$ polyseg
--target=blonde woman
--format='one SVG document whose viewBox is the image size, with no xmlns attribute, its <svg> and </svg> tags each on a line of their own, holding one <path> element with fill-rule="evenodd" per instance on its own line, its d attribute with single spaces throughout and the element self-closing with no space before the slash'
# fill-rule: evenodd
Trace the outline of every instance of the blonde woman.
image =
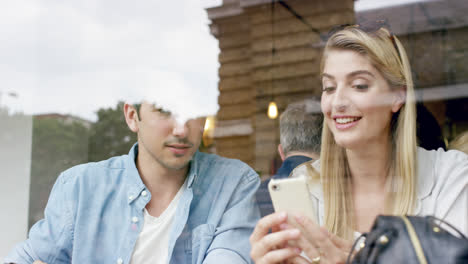
<svg viewBox="0 0 468 264">
<path fill-rule="evenodd" d="M 321 104 L 324 120 L 320 161 L 297 167 L 292 176 L 308 175 L 313 184 L 309 186 L 311 197 L 316 205 L 318 224 L 303 215 L 290 215 L 280 212 L 266 216 L 259 221 L 250 239 L 252 245 L 251 256 L 256 263 L 282 263 L 286 261 L 296 263 L 344 263 L 353 241 L 360 233 L 369 231 L 376 217 L 381 214 L 404 215 L 434 215 L 444 219 L 458 228 L 464 233 L 468 234 L 468 155 L 458 151 L 429 151 L 417 147 L 414 93 L 410 67 L 405 51 L 399 40 L 385 28 L 379 27 L 373 30 L 354 25 L 342 27 L 327 40 L 321 64 L 321 73 L 323 89 Z M 314 177 L 308 172 L 314 168 L 320 172 Z M 288 218 L 297 221 L 295 225 L 288 224 Z"/>
</svg>

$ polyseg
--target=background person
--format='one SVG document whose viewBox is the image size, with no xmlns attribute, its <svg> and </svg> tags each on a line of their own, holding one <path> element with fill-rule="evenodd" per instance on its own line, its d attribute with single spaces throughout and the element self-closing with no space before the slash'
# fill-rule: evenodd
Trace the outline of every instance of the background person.
<svg viewBox="0 0 468 264">
<path fill-rule="evenodd" d="M 417 142 L 418 146 L 427 150 L 436 150 L 440 148 L 446 150 L 446 146 L 443 138 L 441 129 L 435 118 L 432 114 L 421 102 L 416 105 L 416 132 L 418 140 Z"/>
<path fill-rule="evenodd" d="M 45 219 L 39 221 L 30 230 L 28 239 L 13 249 L 3 263 L 33 263 L 36 259 L 48 263 L 101 263 L 245 263 L 250 263 L 248 238 L 260 215 L 254 201 L 254 195 L 259 183 L 259 176 L 249 167 L 240 161 L 223 158 L 215 155 L 197 152 L 201 140 L 205 119 L 192 119 L 182 124 L 177 123 L 171 113 L 144 101 L 139 110 L 129 104 L 124 104 L 124 114 L 128 127 L 138 135 L 138 141 L 128 154 L 103 161 L 76 166 L 62 173 L 55 183 L 45 210 Z"/>
<path fill-rule="evenodd" d="M 272 178 L 277 179 L 287 178 L 295 167 L 305 162 L 318 159 L 320 151 L 321 131 L 322 130 L 323 116 L 320 110 L 320 104 L 312 100 L 303 100 L 305 101 L 289 105 L 285 111 L 281 114 L 279 122 L 280 126 L 280 143 L 278 146 L 278 152 L 283 162 L 281 166 Z M 270 195 L 268 189 L 268 184 L 271 178 L 262 182 L 256 194 L 257 201 L 262 216 L 270 214 L 274 212 Z"/>
<path fill-rule="evenodd" d="M 259 221 L 251 237 L 252 249 L 251 254 L 256 263 L 278 263 L 287 260 L 297 263 L 344 263 L 353 241 L 359 233 L 369 231 L 377 215 L 432 215 L 446 220 L 464 233 L 468 232 L 468 155 L 458 151 L 429 151 L 417 147 L 415 99 L 410 67 L 404 48 L 398 39 L 386 29 L 380 26 L 375 30 L 356 25 L 345 27 L 331 36 L 325 47 L 321 68 L 323 90 L 321 102 L 324 119 L 320 160 L 311 164 L 320 172 L 319 177 L 311 179 L 317 183 L 311 187 L 311 196 L 316 206 L 319 223 L 315 223 L 303 215 L 289 215 L 278 213 L 266 216 Z M 307 169 L 308 164 L 294 169 L 293 176 L 300 174 Z M 284 226 L 290 217 L 297 221 L 297 226 Z M 286 240 L 296 244 L 284 247 Z M 269 234 L 268 229 L 280 231 Z M 299 256 L 301 249 L 306 258 Z"/>
<path fill-rule="evenodd" d="M 449 143 L 449 149 L 458 150 L 468 154 L 468 131 L 465 131 L 459 135 Z"/>
</svg>

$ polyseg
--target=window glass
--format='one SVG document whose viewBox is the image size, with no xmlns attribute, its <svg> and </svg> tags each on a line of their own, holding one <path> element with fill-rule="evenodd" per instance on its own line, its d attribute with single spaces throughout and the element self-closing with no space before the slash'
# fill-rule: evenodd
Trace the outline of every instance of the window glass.
<svg viewBox="0 0 468 264">
<path fill-rule="evenodd" d="M 241 160 L 254 169 L 263 182 L 280 173 L 288 154 L 295 151 L 313 153 L 307 160 L 320 159 L 322 126 L 327 124 L 323 114 L 326 99 L 338 94 L 339 78 L 336 74 L 323 75 L 320 63 L 330 29 L 341 24 L 375 24 L 382 21 L 401 42 L 410 61 L 415 93 L 417 145 L 427 150 L 456 149 L 467 152 L 468 110 L 468 6 L 465 0 L 440 1 L 416 0 L 383 1 L 361 0 L 268 1 L 225 0 L 195 1 L 95 1 L 17 0 L 0 3 L 0 87 L 0 167 L 4 170 L 0 182 L 0 206 L 5 216 L 0 221 L 0 232 L 10 239 L 0 241 L 0 258 L 4 258 L 15 244 L 26 239 L 29 229 L 44 216 L 44 210 L 53 186 L 62 171 L 80 164 L 100 161 L 128 153 L 140 138 L 126 121 L 124 113 L 125 104 L 135 108 L 139 121 L 150 115 L 167 122 L 153 127 L 161 130 L 165 124 L 175 127 L 198 127 L 203 132 L 199 151 Z M 368 75 L 342 81 L 363 97 L 373 84 Z M 263 193 L 256 197 L 261 207 L 269 202 L 266 187 L 262 185 Z M 344 116 L 336 122 L 349 123 L 363 117 L 366 111 L 360 111 L 357 117 Z M 311 125 L 294 139 L 298 122 Z M 286 117 L 282 128 L 281 115 L 291 109 L 293 117 Z M 367 102 L 376 102 L 383 98 L 369 96 Z M 271 205 L 265 205 L 265 212 L 271 212 Z M 299 117 L 294 111 L 308 113 Z M 294 149 L 300 145 L 307 149 Z"/>
</svg>

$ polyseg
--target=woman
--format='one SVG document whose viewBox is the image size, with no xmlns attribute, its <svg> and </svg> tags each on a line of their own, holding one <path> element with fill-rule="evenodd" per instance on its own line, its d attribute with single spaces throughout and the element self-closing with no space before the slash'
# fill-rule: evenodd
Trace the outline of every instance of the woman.
<svg viewBox="0 0 468 264">
<path fill-rule="evenodd" d="M 369 231 L 377 215 L 382 214 L 405 215 L 435 215 L 453 224 L 464 233 L 468 234 L 468 156 L 458 151 L 427 151 L 416 146 L 416 117 L 414 92 L 409 63 L 404 49 L 399 40 L 385 28 L 369 31 L 356 25 L 345 27 L 332 35 L 326 44 L 321 64 L 321 71 L 323 90 L 321 105 L 325 117 L 322 138 L 321 159 L 312 164 L 305 164 L 294 171 L 293 176 L 307 174 L 307 170 L 314 167 L 320 172 L 319 176 L 312 179 L 314 183 L 310 188 L 311 196 L 316 205 L 319 224 L 302 215 L 288 215 L 280 212 L 262 218 L 258 223 L 251 237 L 252 248 L 251 255 L 256 263 L 280 263 L 286 261 L 297 263 L 344 263 L 353 241 L 360 233 Z M 288 218 L 297 224 L 288 224 Z"/>
</svg>

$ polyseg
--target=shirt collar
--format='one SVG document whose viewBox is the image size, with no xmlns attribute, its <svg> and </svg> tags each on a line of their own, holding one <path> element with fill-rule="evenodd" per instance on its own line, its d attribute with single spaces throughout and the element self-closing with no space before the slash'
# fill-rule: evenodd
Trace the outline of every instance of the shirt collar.
<svg viewBox="0 0 468 264">
<path fill-rule="evenodd" d="M 138 152 L 138 143 L 135 143 L 130 150 L 126 158 L 126 169 L 127 179 L 131 182 L 127 192 L 128 202 L 129 204 L 136 199 L 139 195 L 146 187 L 142 181 L 136 166 L 136 160 Z M 200 165 L 199 166 L 201 154 L 197 151 L 194 155 L 189 165 L 190 167 L 188 175 L 187 184 L 187 188 L 191 188 L 197 177 Z"/>
<path fill-rule="evenodd" d="M 311 158 L 306 156 L 299 155 L 295 155 L 289 157 L 284 160 L 281 166 L 278 170 L 274 176 L 275 179 L 284 178 L 288 177 L 293 170 L 295 168 L 298 166 L 303 163 L 311 160 Z"/>
<path fill-rule="evenodd" d="M 127 190 L 128 203 L 133 202 L 146 187 L 142 181 L 136 166 L 136 159 L 138 152 L 138 143 L 135 143 L 130 150 L 126 158 L 126 179 L 130 182 L 129 187 Z"/>
<path fill-rule="evenodd" d="M 190 168 L 187 176 L 188 177 L 187 182 L 187 186 L 188 188 L 192 188 L 193 183 L 195 182 L 199 173 L 200 165 L 200 161 L 201 155 L 198 150 L 196 152 L 193 157 L 189 164 Z"/>
</svg>

